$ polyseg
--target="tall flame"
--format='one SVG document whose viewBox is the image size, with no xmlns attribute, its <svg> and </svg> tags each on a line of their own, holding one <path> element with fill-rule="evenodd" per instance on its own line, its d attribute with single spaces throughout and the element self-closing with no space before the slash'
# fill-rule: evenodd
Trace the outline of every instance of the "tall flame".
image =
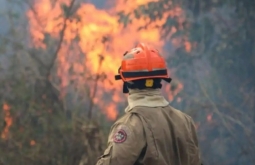
<svg viewBox="0 0 255 165">
<path fill-rule="evenodd" d="M 126 12 L 130 12 L 138 6 L 156 0 L 139 0 L 133 1 L 117 0 L 112 8 L 103 10 L 97 9 L 93 4 L 87 3 L 81 4 L 75 12 L 66 22 L 66 27 L 62 46 L 58 53 L 58 77 L 62 80 L 60 85 L 63 92 L 68 85 L 69 85 L 71 80 L 76 80 L 80 86 L 83 86 L 90 83 L 88 73 L 97 74 L 104 74 L 111 79 L 114 77 L 121 62 L 122 54 L 133 47 L 136 42 L 145 42 L 161 50 L 165 43 L 161 38 L 160 32 L 154 25 L 162 26 L 168 15 L 181 15 L 182 10 L 179 8 L 174 9 L 165 14 L 161 20 L 158 20 L 151 24 L 148 28 L 137 31 L 140 26 L 143 26 L 150 21 L 149 19 L 139 20 L 133 20 L 132 24 L 125 29 L 118 21 L 117 13 L 122 10 Z M 48 46 L 43 43 L 46 33 L 53 37 L 57 38 L 63 27 L 64 17 L 62 16 L 66 13 L 60 8 L 63 3 L 67 4 L 71 1 L 65 0 L 58 0 L 54 5 L 51 0 L 37 0 L 32 9 L 28 10 L 27 15 L 30 25 L 30 30 L 34 46 L 45 48 Z M 124 102 L 125 98 L 121 95 L 122 91 L 120 82 L 113 86 L 113 82 L 100 80 L 98 83 L 97 92 L 94 98 L 94 102 L 102 108 L 109 119 L 113 120 L 117 118 L 118 112 L 116 106 L 119 103 Z M 107 103 L 107 105 L 103 104 L 102 101 L 105 93 L 111 93 L 112 97 L 110 100 L 111 104 Z M 73 71 L 72 75 L 68 75 L 71 67 Z M 174 27 L 169 35 L 170 35 L 176 31 Z M 115 89 L 115 93 L 111 92 Z"/>
</svg>

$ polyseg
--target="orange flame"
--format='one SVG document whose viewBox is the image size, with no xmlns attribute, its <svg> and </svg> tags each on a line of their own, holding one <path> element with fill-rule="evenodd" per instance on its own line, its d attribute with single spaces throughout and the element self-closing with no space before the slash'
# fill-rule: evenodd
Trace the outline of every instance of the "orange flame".
<svg viewBox="0 0 255 165">
<path fill-rule="evenodd" d="M 171 84 L 166 84 L 164 88 L 167 92 L 167 94 L 169 101 L 173 101 L 174 97 L 178 95 L 177 94 L 181 92 L 183 89 L 183 85 L 184 84 L 178 83 L 176 89 L 175 88 L 172 92 L 171 88 Z M 181 98 L 178 97 L 177 100 L 177 102 L 181 102 Z"/>
<path fill-rule="evenodd" d="M 11 127 L 13 121 L 11 115 L 10 116 L 10 111 L 11 107 L 6 103 L 4 103 L 2 108 L 4 112 L 4 117 L 5 115 L 4 119 L 5 123 L 6 124 L 4 129 L 1 135 L 1 136 L 3 139 L 7 139 L 8 137 L 9 132 L 9 128 Z"/>
<path fill-rule="evenodd" d="M 138 6 L 155 0 L 139 0 L 133 1 L 119 0 L 115 2 L 114 7 L 106 10 L 97 9 L 93 4 L 86 3 L 82 4 L 70 18 L 66 22 L 66 27 L 62 46 L 58 54 L 58 67 L 57 74 L 61 81 L 60 87 L 62 92 L 65 92 L 65 89 L 73 79 L 79 84 L 77 86 L 82 87 L 86 84 L 90 84 L 91 88 L 93 82 L 89 81 L 89 72 L 93 75 L 104 73 L 110 80 L 115 75 L 120 64 L 122 55 L 125 51 L 130 49 L 138 42 L 145 42 L 161 50 L 165 43 L 161 38 L 160 30 L 156 26 L 162 26 L 169 15 L 174 16 L 180 16 L 179 22 L 183 21 L 181 8 L 176 8 L 166 13 L 161 20 L 158 20 L 148 26 L 148 28 L 137 31 L 140 26 L 143 26 L 151 20 L 147 19 L 134 19 L 128 28 L 124 28 L 118 21 L 117 13 L 123 9 L 126 13 L 130 12 Z M 30 32 L 32 40 L 32 44 L 37 47 L 48 48 L 43 41 L 46 38 L 45 33 L 50 34 L 50 37 L 57 38 L 63 27 L 64 18 L 63 16 L 64 12 L 61 8 L 62 3 L 70 2 L 67 0 L 59 0 L 56 4 L 52 5 L 51 0 L 38 0 L 33 6 L 33 10 L 28 10 L 27 15 L 30 26 Z M 116 119 L 118 112 L 115 104 L 123 103 L 125 99 L 122 95 L 121 83 L 114 83 L 115 85 L 110 81 L 103 81 L 99 80 L 98 85 L 98 89 L 95 98 L 93 98 L 94 102 L 106 111 L 106 116 L 112 120 Z M 109 100 L 113 103 L 109 105 L 102 104 L 102 101 L 105 96 L 105 92 L 114 96 Z M 173 28 L 169 35 L 170 36 L 177 30 Z M 69 72 L 72 67 L 72 76 Z M 115 89 L 115 93 L 110 93 Z"/>
</svg>

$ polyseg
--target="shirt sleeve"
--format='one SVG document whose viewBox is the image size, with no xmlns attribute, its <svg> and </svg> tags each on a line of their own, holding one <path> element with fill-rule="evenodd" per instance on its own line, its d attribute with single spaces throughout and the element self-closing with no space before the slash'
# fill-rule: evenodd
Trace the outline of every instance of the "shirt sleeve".
<svg viewBox="0 0 255 165">
<path fill-rule="evenodd" d="M 146 146 L 145 135 L 142 123 L 139 117 L 135 115 L 131 115 L 124 123 L 119 123 L 112 126 L 111 132 L 108 139 L 108 146 L 103 155 L 101 156 L 96 165 L 129 165 L 134 164 L 139 157 L 144 147 Z"/>
</svg>

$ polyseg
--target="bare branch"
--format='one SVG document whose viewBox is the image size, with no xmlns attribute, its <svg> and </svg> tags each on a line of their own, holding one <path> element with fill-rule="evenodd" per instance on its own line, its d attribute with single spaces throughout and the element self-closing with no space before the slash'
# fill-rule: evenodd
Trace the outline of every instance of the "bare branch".
<svg viewBox="0 0 255 165">
<path fill-rule="evenodd" d="M 104 60 L 103 55 L 99 55 L 99 63 L 96 77 L 95 82 L 93 89 L 93 92 L 91 96 L 90 101 L 88 112 L 88 118 L 91 119 L 92 117 L 92 112 L 94 104 L 94 100 L 93 99 L 95 98 L 97 90 L 98 82 L 100 78 L 100 73 L 101 67 L 103 60 Z"/>
<path fill-rule="evenodd" d="M 49 68 L 47 73 L 46 75 L 48 79 L 51 73 L 51 71 L 54 65 L 58 55 L 60 48 L 61 50 L 62 43 L 64 39 L 65 33 L 65 31 L 67 27 L 67 22 L 71 15 L 71 11 L 73 6 L 75 2 L 75 0 L 72 0 L 68 8 L 67 7 L 66 15 L 64 21 L 63 27 L 60 33 L 60 39 L 57 47 L 54 54 L 52 55 L 54 56 L 53 59 L 49 65 Z"/>
<path fill-rule="evenodd" d="M 226 117 L 224 117 L 222 113 L 221 113 L 216 105 L 211 99 L 207 93 L 205 89 L 201 83 L 200 82 L 197 76 L 197 75 L 196 73 L 196 78 L 202 91 L 204 95 L 208 100 L 212 106 L 213 107 L 212 109 L 218 116 L 220 118 L 223 125 L 227 130 L 233 138 L 234 140 L 235 138 L 236 143 L 239 144 L 240 148 L 242 148 L 242 150 L 249 153 L 247 150 L 249 147 L 249 149 L 252 153 L 254 150 L 252 144 L 251 146 L 247 146 L 247 148 L 243 148 L 245 147 L 241 144 L 240 143 L 238 139 L 237 141 L 237 137 L 236 137 L 234 132 L 231 129 L 225 119 L 226 119 Z M 232 121 L 234 120 L 229 117 L 228 118 L 228 119 Z M 251 157 L 251 159 L 255 159 L 253 158 Z M 252 138 L 251 141 L 253 140 Z"/>
</svg>

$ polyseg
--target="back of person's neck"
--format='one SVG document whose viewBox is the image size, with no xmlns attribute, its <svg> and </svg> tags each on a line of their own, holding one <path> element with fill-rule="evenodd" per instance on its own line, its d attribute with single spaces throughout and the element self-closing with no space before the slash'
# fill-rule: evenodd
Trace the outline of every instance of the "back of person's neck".
<svg viewBox="0 0 255 165">
<path fill-rule="evenodd" d="M 160 107 L 169 105 L 169 103 L 162 95 L 160 89 L 145 89 L 141 90 L 137 89 L 129 89 L 128 104 L 127 109 L 126 107 L 125 112 L 127 112 L 131 110 L 135 107 L 139 106 L 152 107 Z"/>
<path fill-rule="evenodd" d="M 161 93 L 160 89 L 156 89 L 149 88 L 145 89 L 141 89 L 143 90 L 137 89 L 129 89 L 129 95 L 138 94 L 154 95 L 161 95 Z"/>
</svg>

